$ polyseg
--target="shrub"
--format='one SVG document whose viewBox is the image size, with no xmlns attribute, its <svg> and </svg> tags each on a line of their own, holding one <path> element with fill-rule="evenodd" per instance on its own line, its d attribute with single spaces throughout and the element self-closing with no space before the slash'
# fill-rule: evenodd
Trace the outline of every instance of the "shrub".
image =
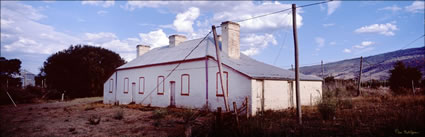
<svg viewBox="0 0 425 137">
<path fill-rule="evenodd" d="M 181 115 L 183 119 L 186 124 L 191 122 L 195 120 L 197 118 L 197 114 L 194 110 L 190 109 L 183 109 L 185 110 L 181 113 L 183 114 Z"/>
<path fill-rule="evenodd" d="M 101 119 L 102 118 L 98 115 L 94 115 L 90 116 L 90 118 L 88 119 L 89 123 L 87 124 L 95 125 L 99 124 Z"/>
<path fill-rule="evenodd" d="M 152 116 L 153 119 L 161 119 L 165 117 L 168 113 L 167 109 L 163 108 L 157 108 L 159 109 L 155 109 Z"/>
<path fill-rule="evenodd" d="M 344 109 L 349 109 L 353 108 L 353 106 L 351 98 L 347 98 L 349 99 L 339 99 L 338 102 L 338 107 Z"/>
<path fill-rule="evenodd" d="M 119 110 L 114 114 L 113 118 L 118 120 L 122 120 L 124 118 L 124 114 L 123 110 Z"/>
<path fill-rule="evenodd" d="M 318 105 L 318 109 L 323 118 L 323 119 L 327 120 L 334 117 L 335 115 L 337 104 L 336 100 L 333 98 L 323 98 L 323 99 Z"/>
</svg>

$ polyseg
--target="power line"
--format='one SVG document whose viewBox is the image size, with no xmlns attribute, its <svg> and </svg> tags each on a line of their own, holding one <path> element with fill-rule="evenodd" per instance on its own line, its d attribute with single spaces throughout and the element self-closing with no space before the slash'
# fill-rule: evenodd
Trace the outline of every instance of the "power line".
<svg viewBox="0 0 425 137">
<path fill-rule="evenodd" d="M 410 42 L 398 50 L 402 50 L 402 49 L 406 48 L 418 40 L 424 37 L 425 37 L 425 35 L 421 35 L 421 36 Z M 368 67 L 370 67 L 381 64 L 382 63 L 388 60 L 384 59 L 383 61 L 373 64 L 370 64 L 372 65 Z M 367 63 L 366 59 L 365 60 Z"/>
<path fill-rule="evenodd" d="M 189 55 L 190 56 L 193 52 L 194 50 L 198 48 L 203 41 L 209 36 L 209 33 L 210 35 L 212 31 L 208 31 L 210 32 L 204 37 L 203 38 L 188 54 L 184 57 L 184 59 L 175 66 L 160 83 L 158 83 L 154 89 L 147 94 L 147 96 L 145 96 L 141 102 L 142 103 L 144 102 L 146 98 L 150 96 L 156 89 L 157 91 L 158 86 L 162 84 L 163 84 L 164 81 L 179 67 L 181 63 L 187 59 Z"/>
<path fill-rule="evenodd" d="M 267 16 L 283 12 L 287 11 L 292 9 L 293 8 L 289 8 L 285 9 L 269 13 L 267 13 L 265 14 L 252 17 L 251 18 L 243 19 L 236 21 L 234 22 L 238 22 L 238 23 L 254 19 Z M 302 5 L 295 8 L 299 8 L 311 6 L 325 3 L 333 1 L 331 0 L 326 0 L 328 1 L 324 1 L 310 4 Z"/>
</svg>

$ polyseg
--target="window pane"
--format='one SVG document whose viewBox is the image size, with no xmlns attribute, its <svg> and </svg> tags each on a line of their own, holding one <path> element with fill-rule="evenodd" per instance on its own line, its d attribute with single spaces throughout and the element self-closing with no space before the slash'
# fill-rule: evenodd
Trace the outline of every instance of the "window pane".
<svg viewBox="0 0 425 137">
<path fill-rule="evenodd" d="M 181 91 L 182 89 L 181 94 L 184 95 L 189 95 L 190 81 L 190 76 L 187 74 L 183 74 L 181 80 L 181 84 L 182 88 Z"/>
<path fill-rule="evenodd" d="M 165 85 L 164 81 L 164 77 L 163 76 L 159 76 L 157 82 L 157 90 L 158 94 L 164 94 L 164 83 Z"/>
<path fill-rule="evenodd" d="M 144 88 L 145 84 L 144 81 L 144 77 L 140 77 L 139 80 L 139 93 L 142 94 L 144 93 Z"/>
</svg>

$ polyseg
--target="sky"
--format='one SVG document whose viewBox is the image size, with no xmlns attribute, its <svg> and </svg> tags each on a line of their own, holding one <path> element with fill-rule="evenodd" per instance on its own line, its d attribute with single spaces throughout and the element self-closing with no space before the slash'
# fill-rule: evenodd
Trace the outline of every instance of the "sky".
<svg viewBox="0 0 425 137">
<path fill-rule="evenodd" d="M 210 30 L 212 25 L 218 26 L 223 21 L 238 21 L 256 16 L 290 8 L 293 3 L 297 6 L 320 2 L 318 1 L 209 1 L 113 1 L 1 1 L 1 56 L 11 59 L 16 58 L 22 61 L 21 67 L 37 75 L 45 60 L 51 55 L 72 45 L 85 44 L 102 47 L 114 51 L 127 61 L 130 61 L 136 57 L 136 45 L 145 44 L 155 48 L 168 45 L 168 36 L 175 34 L 182 34 L 191 39 L 203 38 Z M 364 56 L 368 56 L 398 50 L 403 47 L 408 48 L 420 47 L 424 46 L 424 37 L 409 45 L 404 47 L 417 38 L 425 34 L 424 1 L 333 1 L 326 3 L 297 9 L 297 23 L 300 65 L 304 66 L 320 64 L 321 60 L 325 63 Z M 294 46 L 292 28 L 292 13 L 287 11 L 238 23 L 241 25 L 240 40 L 242 53 L 260 61 L 283 68 L 291 68 L 291 64 L 294 64 Z"/>
</svg>

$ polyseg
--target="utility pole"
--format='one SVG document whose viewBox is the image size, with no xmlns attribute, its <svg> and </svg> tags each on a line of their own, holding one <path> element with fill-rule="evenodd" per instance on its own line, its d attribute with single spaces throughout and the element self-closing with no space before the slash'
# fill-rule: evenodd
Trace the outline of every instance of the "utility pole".
<svg viewBox="0 0 425 137">
<path fill-rule="evenodd" d="M 360 96 L 361 94 L 361 90 L 360 92 L 361 86 L 361 82 L 362 68 L 362 61 L 363 59 L 361 55 L 360 62 L 360 69 L 358 81 L 358 89 L 357 96 Z"/>
<path fill-rule="evenodd" d="M 411 83 L 412 81 L 412 90 L 414 96 L 415 94 L 414 81 L 412 79 Z"/>
<path fill-rule="evenodd" d="M 292 14 L 293 20 L 292 18 L 293 24 L 292 23 L 293 29 L 294 43 L 295 57 L 295 71 L 296 89 L 296 98 L 297 112 L 298 122 L 301 126 L 302 124 L 302 116 L 301 109 L 299 87 L 299 70 L 298 53 L 298 45 L 297 36 L 296 19 L 296 4 L 292 4 Z"/>
<path fill-rule="evenodd" d="M 218 42 L 216 30 L 216 28 L 213 24 L 212 28 L 215 44 L 216 52 L 218 67 L 220 75 L 221 88 L 223 92 L 224 99 L 224 103 L 226 111 L 227 112 L 231 111 L 230 110 L 227 97 L 228 97 L 227 90 L 225 90 L 223 83 L 223 79 L 222 64 L 220 58 L 220 51 L 218 46 Z"/>
</svg>

